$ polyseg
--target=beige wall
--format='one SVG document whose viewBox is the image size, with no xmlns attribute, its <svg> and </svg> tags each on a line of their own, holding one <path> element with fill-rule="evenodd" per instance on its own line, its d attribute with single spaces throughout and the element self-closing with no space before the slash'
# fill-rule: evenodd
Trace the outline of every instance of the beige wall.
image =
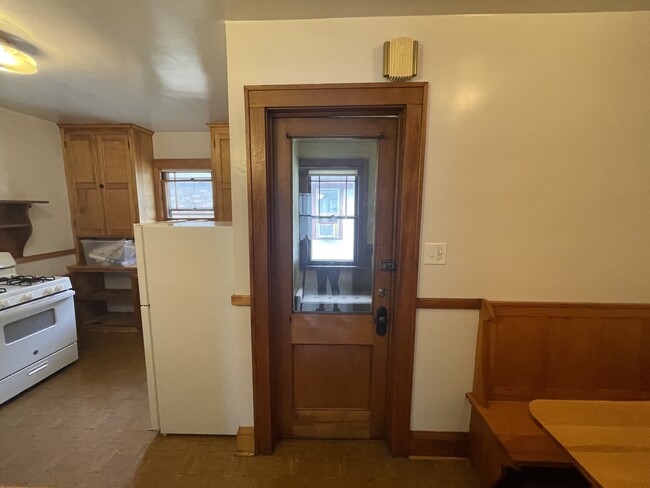
<svg viewBox="0 0 650 488">
<path fill-rule="evenodd" d="M 64 250 L 74 248 L 64 166 L 59 131 L 55 124 L 0 108 L 0 199 L 19 200 L 47 200 L 48 204 L 35 204 L 29 211 L 34 230 L 24 250 L 25 256 Z M 66 272 L 65 266 L 74 262 L 74 255 L 60 258 L 32 263 L 19 266 L 19 273 L 60 274 Z"/>
<path fill-rule="evenodd" d="M 497 300 L 534 300 L 650 302 L 650 139 L 647 134 L 650 117 L 650 12 L 618 13 L 397 17 L 227 23 L 231 152 L 233 171 L 233 222 L 235 234 L 237 293 L 248 292 L 246 165 L 243 85 L 261 84 L 381 81 L 382 42 L 396 36 L 411 36 L 420 42 L 420 72 L 416 80 L 430 82 L 422 242 L 448 242 L 447 266 L 420 266 L 419 296 L 482 297 Z M 463 393 L 471 388 L 476 318 L 475 312 L 423 311 L 418 312 L 412 429 L 428 430 L 466 430 L 468 409 Z M 250 355 L 250 337 L 242 333 L 241 351 Z"/>
<path fill-rule="evenodd" d="M 159 159 L 181 159 L 210 158 L 210 136 L 209 131 L 206 126 L 206 131 L 202 132 L 156 132 L 153 136 L 153 142 L 154 158 Z"/>
</svg>

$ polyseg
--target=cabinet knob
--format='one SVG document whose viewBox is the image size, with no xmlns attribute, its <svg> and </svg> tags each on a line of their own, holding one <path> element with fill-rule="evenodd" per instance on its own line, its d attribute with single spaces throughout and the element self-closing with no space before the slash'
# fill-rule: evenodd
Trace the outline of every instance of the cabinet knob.
<svg viewBox="0 0 650 488">
<path fill-rule="evenodd" d="M 101 189 L 105 188 L 104 187 L 104 184 L 100 184 L 99 187 Z"/>
</svg>

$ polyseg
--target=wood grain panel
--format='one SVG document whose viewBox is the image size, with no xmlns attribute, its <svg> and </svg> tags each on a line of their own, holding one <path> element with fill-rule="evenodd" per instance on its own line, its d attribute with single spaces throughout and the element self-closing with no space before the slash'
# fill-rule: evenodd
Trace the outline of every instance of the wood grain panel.
<svg viewBox="0 0 650 488">
<path fill-rule="evenodd" d="M 474 389 L 479 397 L 501 400 L 513 399 L 530 400 L 538 398 L 591 399 L 642 399 L 650 397 L 650 305 L 638 304 L 580 304 L 493 302 L 492 306 L 494 317 L 490 319 L 482 312 L 478 331 L 477 360 Z"/>
<path fill-rule="evenodd" d="M 81 184 L 76 186 L 75 193 L 76 209 L 77 209 L 74 221 L 78 236 L 90 236 L 103 235 L 105 231 L 104 205 L 100 191 L 96 185 Z"/>
<path fill-rule="evenodd" d="M 566 318 L 552 317 L 548 319 L 549 332 L 546 385 L 551 397 L 572 391 L 578 396 L 585 390 L 596 390 L 598 379 L 598 370 L 593 368 L 594 356 L 594 351 L 598 351 L 598 338 L 590 333 L 591 325 L 589 317 L 570 317 Z"/>
<path fill-rule="evenodd" d="M 105 189 L 104 194 L 104 199 L 106 207 L 106 229 L 107 235 L 114 236 L 128 236 L 133 235 L 133 222 L 131 210 L 131 204 L 130 193 L 128 187 L 118 188 Z"/>
<path fill-rule="evenodd" d="M 606 390 L 623 390 L 638 391 L 641 387 L 641 373 L 640 369 L 641 363 L 640 350 L 642 335 L 642 329 L 643 321 L 638 319 L 622 319 L 602 318 L 595 321 L 594 327 L 597 331 L 599 339 L 597 368 L 600 388 Z"/>
<path fill-rule="evenodd" d="M 368 410 L 370 406 L 370 382 L 372 359 L 372 348 L 368 346 L 338 345 L 293 345 L 293 373 L 294 391 L 293 406 L 297 409 L 305 408 L 316 409 L 338 408 L 342 409 L 351 408 Z"/>
<path fill-rule="evenodd" d="M 16 263 L 20 264 L 25 263 L 51 259 L 68 255 L 71 255 L 75 253 L 75 249 L 68 249 L 66 250 L 56 251 L 15 258 Z"/>
<path fill-rule="evenodd" d="M 96 157 L 93 148 L 93 136 L 89 134 L 71 134 L 65 137 L 65 143 L 69 157 L 69 162 L 71 166 L 71 174 L 75 183 L 97 183 L 97 175 L 95 171 L 95 165 Z"/>
<path fill-rule="evenodd" d="M 545 381 L 545 359 L 546 345 L 548 341 L 548 332 L 545 326 L 538 319 L 529 317 L 498 318 L 497 331 L 493 340 L 494 358 L 491 371 L 492 377 L 492 389 L 494 396 L 505 400 L 511 395 L 518 396 L 523 390 L 531 396 L 542 389 Z"/>
<path fill-rule="evenodd" d="M 346 316 L 330 315 L 325 326 L 316 314 L 293 314 L 291 318 L 292 324 L 292 343 L 297 344 L 348 344 L 373 345 L 375 336 L 372 315 Z"/>
<path fill-rule="evenodd" d="M 113 135 L 97 135 L 98 146 L 100 153 L 100 159 L 103 164 L 103 181 L 105 184 L 120 183 L 125 184 L 129 182 L 129 177 L 130 159 L 128 143 L 128 135 L 124 134 L 117 134 Z"/>
<path fill-rule="evenodd" d="M 417 298 L 416 308 L 421 309 L 434 309 L 479 310 L 481 309 L 482 299 L 478 298 Z"/>
<path fill-rule="evenodd" d="M 269 106 L 282 107 L 304 107 L 359 106 L 423 105 L 423 88 L 426 84 L 418 83 L 410 83 L 394 84 L 390 87 L 385 84 L 370 83 L 366 84 L 308 85 L 280 86 L 256 86 L 254 91 L 248 91 L 249 107 L 254 108 Z"/>
<path fill-rule="evenodd" d="M 409 443 L 409 456 L 464 457 L 468 456 L 468 432 L 444 432 L 422 431 L 411 431 Z"/>
<path fill-rule="evenodd" d="M 234 294 L 232 295 L 231 296 L 231 305 L 236 306 L 250 306 L 251 304 L 251 296 L 249 295 L 242 295 Z"/>
<path fill-rule="evenodd" d="M 367 439 L 371 437 L 368 426 L 370 422 L 370 412 L 361 410 L 350 410 L 346 411 L 338 410 L 313 410 L 303 409 L 295 411 L 293 423 L 292 436 L 297 438 L 328 439 Z"/>
</svg>

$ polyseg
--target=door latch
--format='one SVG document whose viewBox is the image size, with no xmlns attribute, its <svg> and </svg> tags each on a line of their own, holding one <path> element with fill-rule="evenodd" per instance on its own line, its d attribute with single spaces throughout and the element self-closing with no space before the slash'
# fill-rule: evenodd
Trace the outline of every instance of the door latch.
<svg viewBox="0 0 650 488">
<path fill-rule="evenodd" d="M 379 261 L 379 262 L 378 266 L 380 271 L 395 271 L 396 269 L 396 262 L 394 261 Z"/>
</svg>

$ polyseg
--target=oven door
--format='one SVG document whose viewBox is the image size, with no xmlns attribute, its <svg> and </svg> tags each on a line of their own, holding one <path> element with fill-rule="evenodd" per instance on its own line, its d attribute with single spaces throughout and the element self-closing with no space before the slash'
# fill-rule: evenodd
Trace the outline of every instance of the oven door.
<svg viewBox="0 0 650 488">
<path fill-rule="evenodd" d="M 72 289 L 57 294 L 8 309 L 0 311 L 0 380 L 27 366 L 77 341 L 73 297 L 75 293 Z"/>
</svg>

